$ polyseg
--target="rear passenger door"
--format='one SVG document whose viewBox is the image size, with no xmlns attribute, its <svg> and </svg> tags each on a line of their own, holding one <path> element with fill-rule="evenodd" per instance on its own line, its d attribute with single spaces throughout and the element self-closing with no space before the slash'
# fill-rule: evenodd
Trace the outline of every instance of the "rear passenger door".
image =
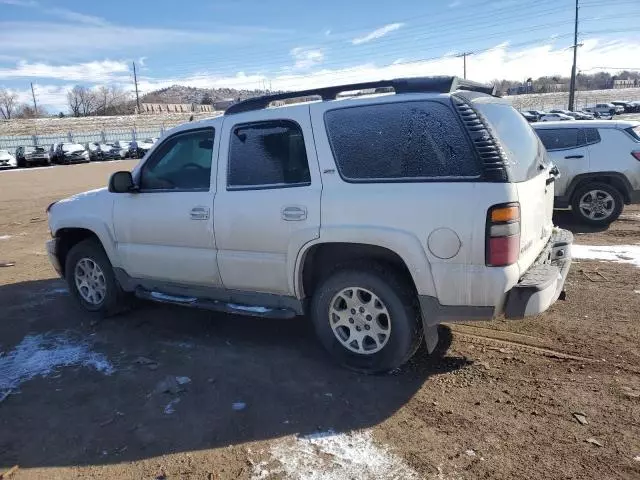
<svg viewBox="0 0 640 480">
<path fill-rule="evenodd" d="M 536 131 L 549 154 L 552 161 L 557 167 L 561 173 L 560 177 L 556 179 L 555 190 L 556 197 L 565 195 L 567 187 L 571 180 L 577 175 L 589 171 L 589 154 L 587 138 L 587 132 L 589 132 L 589 137 L 597 136 L 597 129 L 587 128 L 557 128 L 553 129 L 537 129 Z"/>
<path fill-rule="evenodd" d="M 307 104 L 282 109 L 268 109 L 226 116 L 223 123 L 218 177 L 218 187 L 214 211 L 214 225 L 218 248 L 218 262 L 223 284 L 228 289 L 271 293 L 294 296 L 293 272 L 297 255 L 303 245 L 319 236 L 321 185 Z"/>
</svg>

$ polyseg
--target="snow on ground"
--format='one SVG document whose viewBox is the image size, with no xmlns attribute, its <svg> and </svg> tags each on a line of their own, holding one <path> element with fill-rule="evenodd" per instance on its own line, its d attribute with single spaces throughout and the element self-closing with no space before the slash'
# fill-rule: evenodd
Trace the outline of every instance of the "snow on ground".
<svg viewBox="0 0 640 480">
<path fill-rule="evenodd" d="M 12 237 L 9 235 L 0 235 L 0 240 L 7 240 Z"/>
<path fill-rule="evenodd" d="M 46 377 L 56 372 L 62 367 L 80 366 L 93 369 L 106 375 L 110 375 L 115 371 L 113 366 L 103 354 L 92 351 L 89 344 L 80 340 L 76 340 L 65 334 L 47 334 L 28 335 L 10 352 L 0 352 L 0 398 L 12 391 L 19 388 L 22 383 L 39 376 Z"/>
<path fill-rule="evenodd" d="M 571 248 L 572 257 L 576 259 L 585 259 L 607 261 L 611 261 L 621 263 L 628 263 L 640 268 L 640 245 L 620 245 L 594 246 L 573 244 Z"/>
<path fill-rule="evenodd" d="M 330 431 L 298 437 L 287 437 L 273 442 L 268 453 L 271 459 L 254 464 L 252 479 L 256 480 L 272 478 L 281 478 L 293 480 L 340 480 L 344 479 L 359 480 L 377 479 L 381 480 L 396 479 L 419 479 L 419 475 L 385 447 L 377 445 L 368 431 L 341 433 Z"/>
</svg>

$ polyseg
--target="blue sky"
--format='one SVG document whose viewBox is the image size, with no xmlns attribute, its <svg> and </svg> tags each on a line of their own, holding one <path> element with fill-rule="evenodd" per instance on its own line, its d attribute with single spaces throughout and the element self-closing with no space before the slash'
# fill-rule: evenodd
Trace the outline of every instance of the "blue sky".
<svg viewBox="0 0 640 480">
<path fill-rule="evenodd" d="M 568 75 L 570 70 L 574 0 L 541 0 L 526 2 L 516 0 L 366 1 L 223 0 L 157 1 L 0 0 L 0 86 L 18 92 L 24 102 L 30 97 L 29 83 L 33 81 L 40 103 L 52 110 L 65 109 L 65 90 L 76 84 L 91 86 L 113 84 L 132 89 L 132 60 L 139 66 L 140 88 L 144 92 L 176 83 L 204 87 L 297 89 L 329 84 L 403 76 L 438 74 L 462 74 L 462 59 L 454 56 L 463 51 L 475 52 L 467 60 L 468 78 L 486 81 L 498 78 L 520 79 L 555 74 Z M 590 72 L 599 67 L 640 69 L 640 0 L 581 0 L 579 69 Z"/>
</svg>

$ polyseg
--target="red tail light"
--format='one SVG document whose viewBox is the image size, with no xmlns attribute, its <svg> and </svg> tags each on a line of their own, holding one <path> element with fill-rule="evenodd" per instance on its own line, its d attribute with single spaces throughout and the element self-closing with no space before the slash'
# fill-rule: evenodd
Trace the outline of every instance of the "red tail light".
<svg viewBox="0 0 640 480">
<path fill-rule="evenodd" d="M 640 161 L 640 151 L 632 151 L 631 153 L 632 155 L 635 159 Z"/>
<path fill-rule="evenodd" d="M 487 215 L 486 236 L 486 264 L 489 266 L 504 266 L 513 264 L 518 261 L 520 246 L 520 208 L 518 203 L 511 203 L 492 206 L 489 210 Z"/>
</svg>

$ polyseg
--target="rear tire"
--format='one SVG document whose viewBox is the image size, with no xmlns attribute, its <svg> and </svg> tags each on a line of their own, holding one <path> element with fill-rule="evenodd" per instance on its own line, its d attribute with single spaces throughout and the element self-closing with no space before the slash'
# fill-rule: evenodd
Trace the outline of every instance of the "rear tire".
<svg viewBox="0 0 640 480">
<path fill-rule="evenodd" d="M 394 271 L 380 266 L 368 267 L 354 267 L 338 271 L 325 278 L 317 288 L 312 298 L 311 315 L 317 336 L 324 347 L 340 364 L 357 371 L 367 373 L 378 373 L 390 371 L 401 366 L 411 358 L 418 348 L 423 337 L 420 312 L 414 290 L 408 282 Z"/>
<path fill-rule="evenodd" d="M 605 226 L 615 221 L 619 217 L 623 210 L 624 200 L 622 194 L 614 187 L 608 184 L 602 183 L 590 183 L 577 189 L 572 198 L 572 213 L 577 220 L 583 223 L 594 226 Z"/>
<path fill-rule="evenodd" d="M 105 316 L 111 316 L 126 310 L 128 306 L 128 295 L 121 288 L 116 279 L 110 262 L 102 247 L 96 240 L 89 239 L 81 242 L 72 247 L 67 256 L 65 266 L 65 276 L 71 293 L 85 310 Z"/>
</svg>

